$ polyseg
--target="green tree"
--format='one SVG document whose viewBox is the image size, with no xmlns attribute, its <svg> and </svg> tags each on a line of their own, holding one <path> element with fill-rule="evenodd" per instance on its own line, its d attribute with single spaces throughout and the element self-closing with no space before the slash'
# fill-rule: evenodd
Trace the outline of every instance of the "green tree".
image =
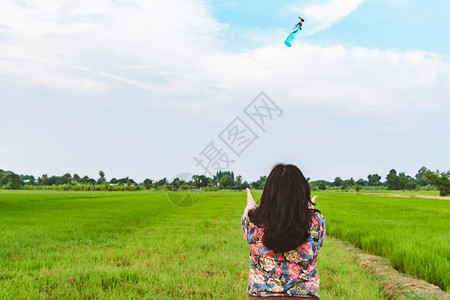
<svg viewBox="0 0 450 300">
<path fill-rule="evenodd" d="M 350 186 L 350 184 L 348 180 L 343 180 L 342 184 L 341 189 L 344 190 L 348 189 Z"/>
<path fill-rule="evenodd" d="M 339 177 L 336 177 L 334 180 L 333 185 L 338 187 L 341 186 L 342 186 L 342 184 L 343 180 Z"/>
<path fill-rule="evenodd" d="M 386 177 L 386 184 L 388 189 L 391 190 L 397 190 L 402 189 L 400 179 L 395 169 L 391 169 L 389 173 Z"/>
<path fill-rule="evenodd" d="M 414 180 L 411 180 L 407 182 L 405 186 L 406 189 L 408 190 L 412 190 L 416 189 L 417 186 Z"/>
<path fill-rule="evenodd" d="M 207 187 L 211 180 L 210 178 L 204 175 L 193 175 L 192 177 L 194 185 L 196 188 L 200 188 Z"/>
<path fill-rule="evenodd" d="M 168 185 L 169 184 L 167 179 L 164 177 L 164 178 L 159 180 L 158 182 L 158 186 Z"/>
<path fill-rule="evenodd" d="M 34 185 L 36 181 L 35 177 L 31 175 L 29 178 L 28 184 L 30 185 Z"/>
<path fill-rule="evenodd" d="M 220 180 L 220 186 L 225 189 L 228 188 L 232 187 L 234 185 L 234 181 L 231 175 L 225 174 L 227 175 L 223 175 Z"/>
<path fill-rule="evenodd" d="M 313 188 L 323 189 L 320 187 L 323 186 L 324 186 L 326 190 L 327 185 L 328 187 L 334 185 L 334 183 L 328 181 L 322 180 L 317 180 L 310 182 L 310 186 Z"/>
<path fill-rule="evenodd" d="M 58 184 L 66 184 L 71 182 L 71 179 L 72 177 L 70 173 L 65 173 L 64 175 L 59 178 Z"/>
<path fill-rule="evenodd" d="M 52 177 L 48 177 L 43 181 L 44 183 L 44 185 L 59 185 L 61 182 L 61 177 L 55 176 L 50 176 Z"/>
<path fill-rule="evenodd" d="M 399 173 L 398 174 L 398 189 L 403 189 L 401 190 L 405 189 L 405 186 L 408 181 L 408 176 L 404 173 L 406 172 L 401 172 Z"/>
<path fill-rule="evenodd" d="M 150 178 L 145 178 L 144 182 L 143 183 L 146 189 L 149 190 L 152 188 L 153 180 L 149 179 Z"/>
<path fill-rule="evenodd" d="M 45 185 L 45 181 L 46 181 L 48 177 L 47 174 L 44 174 L 40 177 L 38 177 L 38 185 Z"/>
<path fill-rule="evenodd" d="M 353 178 L 349 178 L 351 179 L 345 180 L 342 182 L 342 189 L 347 189 L 353 187 L 355 184 L 355 182 Z"/>
<path fill-rule="evenodd" d="M 426 186 L 433 183 L 426 175 L 429 170 L 426 167 L 422 166 L 418 171 L 415 177 L 417 185 L 422 186 Z"/>
<path fill-rule="evenodd" d="M 256 181 L 252 182 L 251 185 L 253 189 L 264 189 L 265 184 L 267 179 L 267 176 L 260 176 L 260 178 Z"/>
<path fill-rule="evenodd" d="M 435 173 L 430 170 L 429 169 L 426 173 L 426 177 L 431 181 L 433 182 L 440 192 L 440 196 L 446 196 L 450 195 L 450 171 L 444 172 L 440 172 L 438 169 Z"/>
<path fill-rule="evenodd" d="M 352 187 L 355 185 L 355 181 L 352 176 L 349 180 L 349 186 Z"/>
<path fill-rule="evenodd" d="M 361 178 L 357 180 L 356 183 L 356 184 L 360 186 L 361 189 L 361 186 L 365 186 L 366 185 L 366 181 L 363 179 Z"/>
<path fill-rule="evenodd" d="M 153 181 L 151 179 L 147 178 L 143 181 L 143 183 L 146 189 L 151 189 L 152 187 Z"/>
<path fill-rule="evenodd" d="M 5 185 L 7 187 L 5 188 L 16 189 L 20 189 L 24 184 L 24 183 L 20 178 L 20 176 L 11 172 L 10 171 L 7 175 L 2 178 L 2 180 L 1 184 Z"/>
<path fill-rule="evenodd" d="M 121 185 L 129 185 L 129 177 L 124 177 L 126 178 L 121 178 L 117 180 L 117 184 L 118 183 Z"/>
<path fill-rule="evenodd" d="M 178 178 L 174 178 L 174 179 L 171 184 L 175 189 L 179 189 L 182 183 L 183 185 L 184 181 L 183 181 Z"/>
<path fill-rule="evenodd" d="M 96 180 L 92 178 L 89 178 L 87 175 L 83 177 L 82 180 L 83 183 L 86 183 L 94 185 L 96 182 Z"/>
<path fill-rule="evenodd" d="M 80 182 L 83 183 L 92 183 L 92 181 L 86 174 L 84 177 L 80 179 Z M 95 184 L 95 179 L 94 182 Z"/>
<path fill-rule="evenodd" d="M 234 177 L 234 172 L 226 171 L 217 171 L 213 178 L 215 180 L 217 180 L 217 182 L 220 182 L 220 179 L 225 175 L 230 175 L 234 182 L 235 178 Z"/>
<path fill-rule="evenodd" d="M 377 186 L 381 185 L 380 179 L 381 181 L 381 176 L 380 176 L 377 174 L 370 174 L 372 175 L 368 175 L 368 186 Z"/>
<path fill-rule="evenodd" d="M 236 178 L 234 188 L 235 189 L 241 190 L 242 188 L 242 176 L 240 175 L 239 174 Z"/>
<path fill-rule="evenodd" d="M 400 172 L 402 173 L 399 173 L 399 189 L 414 189 L 416 185 L 415 183 L 415 179 L 408 175 L 407 176 L 404 172 Z"/>
</svg>

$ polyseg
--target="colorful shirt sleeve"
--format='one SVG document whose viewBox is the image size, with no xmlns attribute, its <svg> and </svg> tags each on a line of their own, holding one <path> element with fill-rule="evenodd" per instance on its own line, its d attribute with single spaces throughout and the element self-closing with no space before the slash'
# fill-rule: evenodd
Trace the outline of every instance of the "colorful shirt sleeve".
<svg viewBox="0 0 450 300">
<path fill-rule="evenodd" d="M 256 235 L 255 235 L 257 227 L 257 226 L 253 224 L 250 220 L 248 216 L 247 209 L 242 216 L 241 219 L 241 226 L 244 238 L 249 244 L 253 242 L 254 242 Z"/>
<path fill-rule="evenodd" d="M 324 238 L 325 236 L 326 226 L 326 222 L 324 217 L 321 213 L 317 213 L 317 214 L 319 221 L 319 225 L 320 225 L 319 229 L 319 233 L 318 248 L 319 249 L 322 247 Z"/>
</svg>

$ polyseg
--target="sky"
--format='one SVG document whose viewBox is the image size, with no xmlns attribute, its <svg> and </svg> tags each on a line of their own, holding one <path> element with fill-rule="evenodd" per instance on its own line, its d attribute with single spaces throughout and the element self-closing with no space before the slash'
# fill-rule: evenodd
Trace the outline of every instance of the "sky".
<svg viewBox="0 0 450 300">
<path fill-rule="evenodd" d="M 104 171 L 107 179 L 129 177 L 135 180 L 173 178 L 183 173 L 202 174 L 229 169 L 249 182 L 269 174 L 272 167 L 279 162 L 295 164 L 311 179 L 333 180 L 336 176 L 358 179 L 377 172 L 384 179 L 391 168 L 413 176 L 422 165 L 434 170 L 450 170 L 450 38 L 450 2 L 431 0 L 425 3 L 414 0 L 362 0 L 226 1 L 167 0 L 163 1 L 67 1 L 3 0 L 0 7 L 0 169 L 38 176 L 72 174 L 97 178 L 100 170 Z M 291 49 L 282 44 L 298 20 L 299 15 L 305 19 L 302 30 Z"/>
</svg>

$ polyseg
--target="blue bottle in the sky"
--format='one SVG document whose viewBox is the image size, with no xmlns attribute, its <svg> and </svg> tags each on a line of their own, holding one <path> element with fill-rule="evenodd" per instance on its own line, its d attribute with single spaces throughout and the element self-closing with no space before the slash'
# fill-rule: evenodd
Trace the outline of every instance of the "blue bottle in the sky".
<svg viewBox="0 0 450 300">
<path fill-rule="evenodd" d="M 291 47 L 293 42 L 296 38 L 302 28 L 297 24 L 296 24 L 293 29 L 291 33 L 287 38 L 284 43 L 286 46 Z"/>
<path fill-rule="evenodd" d="M 299 23 L 295 25 L 290 34 L 287 38 L 284 43 L 286 46 L 291 47 L 293 42 L 296 38 L 302 28 L 302 22 L 304 22 L 304 21 L 300 16 L 300 21 Z"/>
</svg>

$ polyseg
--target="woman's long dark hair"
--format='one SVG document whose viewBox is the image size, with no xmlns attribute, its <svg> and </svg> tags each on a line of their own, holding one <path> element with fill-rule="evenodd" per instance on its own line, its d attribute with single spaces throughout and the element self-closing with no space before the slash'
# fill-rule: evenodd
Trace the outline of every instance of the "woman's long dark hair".
<svg viewBox="0 0 450 300">
<path fill-rule="evenodd" d="M 263 242 L 264 246 L 276 253 L 286 252 L 294 249 L 306 242 L 310 234 L 310 223 L 314 209 L 309 209 L 309 204 L 312 204 L 310 196 L 310 185 L 298 167 L 294 165 L 281 163 L 274 166 L 266 181 L 262 195 L 260 205 L 256 208 L 248 212 L 248 216 L 253 223 L 257 223 L 262 225 L 264 229 Z"/>
</svg>

